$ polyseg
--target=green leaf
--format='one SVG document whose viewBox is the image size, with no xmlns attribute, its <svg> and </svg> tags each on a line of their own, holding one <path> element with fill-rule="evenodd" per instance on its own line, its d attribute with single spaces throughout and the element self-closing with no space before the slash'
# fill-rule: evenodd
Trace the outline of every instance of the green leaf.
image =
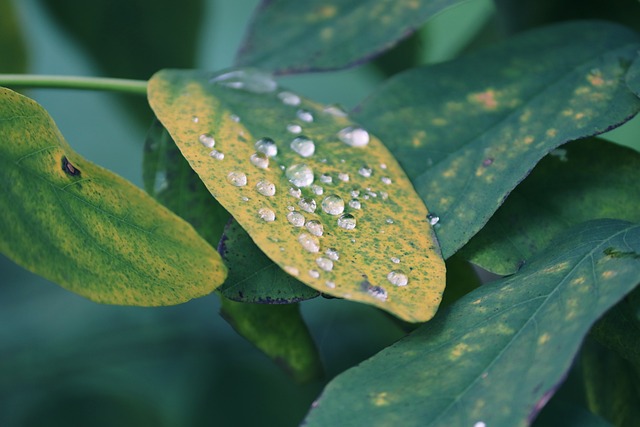
<svg viewBox="0 0 640 427">
<path fill-rule="evenodd" d="M 412 334 L 368 360 L 340 375 L 329 384 L 311 410 L 306 421 L 308 427 L 329 425 L 408 426 L 527 426 L 553 394 L 567 372 L 591 324 L 640 282 L 640 264 L 637 259 L 614 257 L 606 254 L 607 248 L 640 254 L 640 226 L 621 221 L 601 220 L 583 224 L 570 230 L 517 274 L 483 286 L 462 298 Z"/>
<path fill-rule="evenodd" d="M 298 304 L 284 304 L 278 305 L 238 303 L 222 297 L 221 315 L 237 332 L 248 340 L 278 364 L 298 382 L 304 383 L 321 377 L 323 372 L 317 349 L 300 313 Z"/>
<path fill-rule="evenodd" d="M 169 131 L 183 154 L 211 192 L 249 234 L 261 250 L 283 269 L 307 285 L 328 294 L 377 306 L 409 321 L 424 321 L 430 319 L 437 309 L 444 287 L 445 267 L 427 217 L 428 211 L 395 160 L 378 139 L 357 126 L 335 108 L 327 108 L 286 91 L 278 91 L 276 83 L 270 77 L 251 69 L 239 69 L 217 75 L 196 71 L 163 70 L 149 81 L 149 102 L 158 117 Z"/>
<path fill-rule="evenodd" d="M 626 78 L 626 82 L 630 90 L 638 96 L 640 97 L 640 53 L 631 66 L 627 74 Z"/>
<path fill-rule="evenodd" d="M 612 427 L 612 425 L 603 419 L 580 406 L 564 401 L 558 401 L 552 399 L 541 412 L 532 425 L 534 427 Z"/>
<path fill-rule="evenodd" d="M 303 2 L 292 0 L 262 1 L 256 11 L 251 25 L 236 59 L 237 65 L 258 67 L 281 74 L 345 68 L 366 61 L 392 47 L 426 21 L 442 11 L 464 2 L 466 0 L 433 0 L 429 1 L 401 0 L 352 0 L 348 1 L 326 0 L 308 0 Z"/>
<path fill-rule="evenodd" d="M 640 222 L 640 212 L 637 202 L 640 198 L 640 153 L 628 148 L 596 139 L 588 139 L 568 143 L 542 159 L 530 175 L 511 193 L 506 201 L 484 227 L 460 252 L 466 258 L 485 269 L 501 275 L 511 274 L 547 245 L 550 240 L 570 226 L 593 219 L 608 218 Z"/>
<path fill-rule="evenodd" d="M 215 250 L 199 237 L 191 227 L 130 183 L 84 159 L 73 151 L 63 139 L 50 116 L 37 103 L 12 91 L 0 88 L 0 187 L 0 210 L 4 224 L 0 231 L 0 251 L 22 266 L 72 291 L 98 302 L 117 304 L 150 306 L 175 304 L 208 294 L 224 281 L 226 270 Z"/>
<path fill-rule="evenodd" d="M 27 63 L 27 55 L 26 48 L 23 36 L 12 0 L 0 0 L 0 73 L 20 73 L 26 71 Z"/>
<path fill-rule="evenodd" d="M 567 141 L 604 132 L 627 120 L 640 109 L 640 100 L 629 92 L 622 80 L 640 45 L 638 35 L 625 28 L 607 23 L 594 21 L 561 24 L 525 33 L 506 42 L 447 63 L 411 70 L 391 79 L 354 113 L 354 118 L 368 126 L 371 131 L 379 136 L 400 162 L 429 208 L 441 218 L 437 232 L 445 258 L 451 256 L 484 225 L 509 193 L 550 150 Z"/>
<path fill-rule="evenodd" d="M 271 304 L 287 304 L 317 297 L 319 292 L 305 285 L 281 269 L 264 254 L 259 249 L 240 225 L 235 221 L 231 221 L 226 228 L 218 249 L 229 268 L 227 280 L 218 290 L 225 297 L 237 302 Z"/>
</svg>

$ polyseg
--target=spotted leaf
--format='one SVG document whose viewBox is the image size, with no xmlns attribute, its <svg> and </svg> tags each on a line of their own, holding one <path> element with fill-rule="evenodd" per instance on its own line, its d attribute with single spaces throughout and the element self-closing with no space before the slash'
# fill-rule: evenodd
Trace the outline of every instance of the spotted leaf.
<svg viewBox="0 0 640 427">
<path fill-rule="evenodd" d="M 149 102 L 158 117 L 169 131 L 182 153 L 213 195 L 229 211 L 265 254 L 286 271 L 307 285 L 328 294 L 374 305 L 410 321 L 427 321 L 436 312 L 444 287 L 445 267 L 429 222 L 434 221 L 398 164 L 377 138 L 349 120 L 340 109 L 320 105 L 279 88 L 270 77 L 252 69 L 239 69 L 216 75 L 195 71 L 163 70 L 149 81 Z"/>
<path fill-rule="evenodd" d="M 225 280 L 226 270 L 217 252 L 209 245 L 187 224 L 132 184 L 84 159 L 73 151 L 63 139 L 50 116 L 37 103 L 12 91 L 0 88 L 0 212 L 4 221 L 0 231 L 0 251 L 20 265 L 94 301 L 116 304 L 152 306 L 175 304 L 210 293 Z"/>
</svg>

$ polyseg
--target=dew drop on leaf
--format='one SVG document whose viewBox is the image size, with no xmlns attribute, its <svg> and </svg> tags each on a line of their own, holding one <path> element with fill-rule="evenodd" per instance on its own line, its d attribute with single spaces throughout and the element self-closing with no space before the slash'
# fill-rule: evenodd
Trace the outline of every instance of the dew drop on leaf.
<svg viewBox="0 0 640 427">
<path fill-rule="evenodd" d="M 334 261 L 337 261 L 339 258 L 339 252 L 334 248 L 328 248 L 325 252 L 328 258 Z"/>
<path fill-rule="evenodd" d="M 320 277 L 320 273 L 316 270 L 309 270 L 309 274 L 312 278 L 316 278 L 316 279 Z"/>
<path fill-rule="evenodd" d="M 408 277 L 400 270 L 393 270 L 389 272 L 387 276 L 387 280 L 392 284 L 398 286 L 406 286 L 408 283 Z"/>
<path fill-rule="evenodd" d="M 274 196 L 276 192 L 276 188 L 275 184 L 267 180 L 260 180 L 256 185 L 256 189 L 261 195 L 268 196 Z"/>
<path fill-rule="evenodd" d="M 323 235 L 323 226 L 319 221 L 315 220 L 309 220 L 305 225 L 306 229 L 312 234 L 319 237 Z"/>
<path fill-rule="evenodd" d="M 400 263 L 400 259 L 397 257 L 391 257 L 390 259 L 393 263 L 397 264 Z"/>
<path fill-rule="evenodd" d="M 284 271 L 291 275 L 296 276 L 300 275 L 299 274 L 299 272 L 298 268 L 291 266 L 285 266 L 284 269 Z"/>
<path fill-rule="evenodd" d="M 301 109 L 296 112 L 296 114 L 297 118 L 304 122 L 310 123 L 314 121 L 314 118 L 312 113 L 306 110 L 302 109 Z"/>
<path fill-rule="evenodd" d="M 386 185 L 390 185 L 392 182 L 390 178 L 386 177 L 382 177 L 381 179 L 382 183 L 384 183 Z"/>
<path fill-rule="evenodd" d="M 366 178 L 370 177 L 372 174 L 372 169 L 365 166 L 364 166 L 359 169 L 358 173 L 362 176 Z"/>
<path fill-rule="evenodd" d="M 427 219 L 430 225 L 432 226 L 437 225 L 440 219 L 436 214 L 430 213 L 427 215 Z"/>
<path fill-rule="evenodd" d="M 314 199 L 310 198 L 303 198 L 299 200 L 298 205 L 302 210 L 310 213 L 314 213 L 317 207 L 316 201 Z"/>
<path fill-rule="evenodd" d="M 359 127 L 352 127 L 350 126 L 345 128 L 338 132 L 338 138 L 343 142 L 348 145 L 355 147 L 361 147 L 366 146 L 369 142 L 370 137 L 367 131 Z"/>
<path fill-rule="evenodd" d="M 303 227 L 305 223 L 305 219 L 303 215 L 301 213 L 294 211 L 287 213 L 286 217 L 289 222 L 296 227 Z"/>
<path fill-rule="evenodd" d="M 227 178 L 228 182 L 229 182 L 233 185 L 238 187 L 245 186 L 247 183 L 247 178 L 245 174 L 241 172 L 233 171 L 228 173 Z"/>
<path fill-rule="evenodd" d="M 269 157 L 273 157 L 277 155 L 278 151 L 276 144 L 271 138 L 265 137 L 260 139 L 255 143 L 255 147 L 257 151 L 263 153 Z"/>
<path fill-rule="evenodd" d="M 321 186 L 313 184 L 311 187 L 312 192 L 317 195 L 322 195 L 324 191 L 324 190 Z"/>
<path fill-rule="evenodd" d="M 339 173 L 338 176 L 339 180 L 343 181 L 344 182 L 348 182 L 350 178 L 348 174 L 346 173 Z"/>
<path fill-rule="evenodd" d="M 351 230 L 355 228 L 356 226 L 356 220 L 354 216 L 350 214 L 346 213 L 348 214 L 344 214 L 339 217 L 337 222 L 340 227 L 347 230 Z"/>
<path fill-rule="evenodd" d="M 275 219 L 275 214 L 272 209 L 266 208 L 260 208 L 258 212 L 259 217 L 264 221 L 267 222 L 273 222 Z"/>
<path fill-rule="evenodd" d="M 361 203 L 357 199 L 353 199 L 349 201 L 349 207 L 353 208 L 354 209 L 361 209 Z"/>
<path fill-rule="evenodd" d="M 254 93 L 267 93 L 275 91 L 277 88 L 277 83 L 270 74 L 254 69 L 240 69 L 218 75 L 211 79 L 210 82 L 227 88 L 243 90 Z"/>
<path fill-rule="evenodd" d="M 250 162 L 255 166 L 259 168 L 265 169 L 268 168 L 269 163 L 269 159 L 266 154 L 261 152 L 256 152 L 258 153 L 253 153 L 250 157 Z"/>
<path fill-rule="evenodd" d="M 319 240 L 317 237 L 303 231 L 298 237 L 298 241 L 305 250 L 312 253 L 317 253 L 320 249 L 320 245 Z"/>
<path fill-rule="evenodd" d="M 287 131 L 293 134 L 299 134 L 302 132 L 302 128 L 300 125 L 294 124 L 290 124 L 288 125 L 287 126 Z"/>
<path fill-rule="evenodd" d="M 326 113 L 335 117 L 346 117 L 347 113 L 340 107 L 336 105 L 330 105 L 325 107 L 323 111 Z"/>
<path fill-rule="evenodd" d="M 340 215 L 344 210 L 345 205 L 344 200 L 340 197 L 336 195 L 330 195 L 325 197 L 322 203 L 322 210 L 326 213 L 333 215 Z"/>
<path fill-rule="evenodd" d="M 287 91 L 283 91 L 278 94 L 278 98 L 282 101 L 283 104 L 293 106 L 297 106 L 301 103 L 301 99 L 300 98 L 297 94 Z"/>
<path fill-rule="evenodd" d="M 290 182 L 299 187 L 306 187 L 312 184 L 314 180 L 313 172 L 311 168 L 305 164 L 295 164 L 288 167 L 285 173 Z"/>
<path fill-rule="evenodd" d="M 333 268 L 333 261 L 327 258 L 321 257 L 320 257 L 316 259 L 316 263 L 318 267 L 325 271 L 331 271 Z"/>
<path fill-rule="evenodd" d="M 368 286 L 367 289 L 367 293 L 378 299 L 382 301 L 386 301 L 388 297 L 388 293 L 387 292 L 383 287 L 379 286 Z"/>
<path fill-rule="evenodd" d="M 294 151 L 298 154 L 303 157 L 309 157 L 313 155 L 315 151 L 315 145 L 313 141 L 304 136 L 299 136 L 292 140 L 290 145 L 293 151 Z"/>
<path fill-rule="evenodd" d="M 300 198 L 302 193 L 302 191 L 298 188 L 291 187 L 288 192 L 290 193 L 288 194 L 296 198 Z"/>
<path fill-rule="evenodd" d="M 209 155 L 215 159 L 218 160 L 223 160 L 224 158 L 224 154 L 221 152 L 217 150 L 212 150 Z"/>
<path fill-rule="evenodd" d="M 319 179 L 321 180 L 319 181 L 325 184 L 329 184 L 333 181 L 331 176 L 326 174 L 322 174 Z"/>
<path fill-rule="evenodd" d="M 198 139 L 205 147 L 212 148 L 215 146 L 215 140 L 212 135 L 208 134 L 204 133 L 206 134 L 201 134 Z"/>
<path fill-rule="evenodd" d="M 328 288 L 333 289 L 337 286 L 336 285 L 335 282 L 331 281 L 326 281 L 325 284 Z"/>
</svg>

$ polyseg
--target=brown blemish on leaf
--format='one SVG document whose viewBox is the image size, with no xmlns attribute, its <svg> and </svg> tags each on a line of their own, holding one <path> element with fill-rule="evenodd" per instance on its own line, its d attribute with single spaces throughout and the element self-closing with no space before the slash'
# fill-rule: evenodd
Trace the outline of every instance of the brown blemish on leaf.
<svg viewBox="0 0 640 427">
<path fill-rule="evenodd" d="M 609 279 L 615 276 L 616 274 L 616 272 L 611 270 L 605 270 L 601 275 L 603 279 Z"/>
<path fill-rule="evenodd" d="M 596 86 L 601 86 L 605 83 L 601 73 L 599 70 L 594 70 L 589 74 L 587 75 L 587 79 L 590 83 L 592 85 L 598 87 Z"/>
<path fill-rule="evenodd" d="M 470 100 L 480 104 L 485 108 L 489 110 L 493 110 L 498 107 L 498 103 L 496 99 L 496 92 L 492 89 L 488 89 L 488 90 L 470 95 Z"/>
</svg>

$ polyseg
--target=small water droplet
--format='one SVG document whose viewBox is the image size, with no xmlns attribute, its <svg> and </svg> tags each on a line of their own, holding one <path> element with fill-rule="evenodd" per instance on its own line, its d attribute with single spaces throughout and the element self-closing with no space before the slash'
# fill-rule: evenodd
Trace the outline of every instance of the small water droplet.
<svg viewBox="0 0 640 427">
<path fill-rule="evenodd" d="M 275 219 L 275 215 L 274 211 L 268 208 L 259 208 L 258 214 L 260 218 L 266 222 L 273 222 Z"/>
<path fill-rule="evenodd" d="M 315 145 L 313 141 L 304 136 L 299 136 L 292 140 L 290 145 L 293 151 L 294 151 L 298 154 L 303 157 L 309 157 L 313 155 L 315 151 Z"/>
<path fill-rule="evenodd" d="M 309 270 L 308 273 L 312 278 L 316 278 L 316 279 L 320 277 L 320 273 L 316 270 Z"/>
<path fill-rule="evenodd" d="M 385 170 L 387 169 L 387 165 L 385 163 L 381 163 L 380 166 L 381 169 Z"/>
<path fill-rule="evenodd" d="M 491 165 L 494 161 L 494 159 L 492 158 L 487 158 L 483 160 L 483 166 L 487 167 Z"/>
<path fill-rule="evenodd" d="M 198 139 L 205 147 L 212 148 L 215 146 L 215 139 L 209 134 L 204 133 L 206 134 L 201 134 Z"/>
<path fill-rule="evenodd" d="M 268 168 L 269 164 L 269 159 L 266 154 L 261 152 L 256 152 L 258 153 L 253 153 L 250 157 L 250 162 L 255 166 L 259 168 L 265 169 Z"/>
<path fill-rule="evenodd" d="M 356 198 L 360 195 L 360 191 L 356 190 L 352 190 L 350 193 L 351 197 Z"/>
<path fill-rule="evenodd" d="M 365 166 L 364 166 L 359 169 L 358 173 L 362 176 L 366 178 L 370 177 L 372 174 L 372 169 Z"/>
<path fill-rule="evenodd" d="M 302 210 L 310 213 L 314 213 L 317 207 L 316 201 L 314 199 L 310 198 L 303 198 L 299 200 L 298 205 Z"/>
<path fill-rule="evenodd" d="M 405 275 L 403 271 L 399 270 L 393 270 L 387 274 L 387 280 L 392 284 L 398 286 L 406 286 L 408 282 L 408 277 Z"/>
<path fill-rule="evenodd" d="M 231 120 L 237 123 L 239 123 L 241 120 L 239 116 L 235 114 L 231 114 L 230 117 Z"/>
<path fill-rule="evenodd" d="M 238 187 L 245 186 L 247 183 L 247 178 L 245 174 L 241 172 L 233 171 L 228 173 L 227 178 L 228 182 L 229 182 L 233 185 Z"/>
<path fill-rule="evenodd" d="M 369 142 L 370 138 L 369 133 L 365 130 L 359 127 L 352 127 L 350 126 L 345 128 L 338 132 L 338 138 L 344 143 L 353 147 L 359 147 L 366 146 Z"/>
<path fill-rule="evenodd" d="M 299 275 L 299 271 L 298 268 L 291 266 L 285 266 L 284 269 L 287 273 L 294 276 L 298 276 Z"/>
<path fill-rule="evenodd" d="M 222 152 L 215 150 L 213 150 L 208 154 L 212 157 L 217 160 L 222 160 L 224 159 L 224 155 Z"/>
<path fill-rule="evenodd" d="M 337 224 L 342 228 L 347 230 L 351 230 L 355 228 L 356 226 L 356 220 L 354 216 L 350 214 L 347 214 L 349 213 L 341 215 L 338 219 Z"/>
<path fill-rule="evenodd" d="M 391 218 L 386 218 L 385 222 L 388 224 L 393 224 L 394 222 L 395 221 Z"/>
<path fill-rule="evenodd" d="M 336 286 L 335 282 L 331 281 L 326 281 L 325 284 L 328 288 L 334 289 Z"/>
<path fill-rule="evenodd" d="M 267 93 L 275 91 L 277 88 L 277 84 L 271 75 L 262 71 L 254 69 L 242 69 L 238 70 L 235 70 L 218 75 L 212 78 L 209 82 L 215 84 L 233 89 L 239 89 L 254 93 Z"/>
<path fill-rule="evenodd" d="M 303 227 L 305 223 L 305 219 L 303 215 L 301 213 L 294 211 L 287 213 L 286 217 L 289 222 L 296 227 Z"/>
<path fill-rule="evenodd" d="M 339 106 L 335 105 L 328 105 L 322 110 L 326 113 L 331 115 L 335 117 L 346 117 L 347 113 Z"/>
<path fill-rule="evenodd" d="M 397 257 L 391 257 L 390 259 L 393 263 L 397 264 L 400 263 L 400 259 Z"/>
<path fill-rule="evenodd" d="M 242 196 L 241 199 L 241 201 L 246 202 L 250 200 L 248 197 L 244 196 Z"/>
<path fill-rule="evenodd" d="M 429 223 L 431 226 L 435 226 L 439 222 L 440 218 L 436 214 L 430 213 L 427 215 L 427 219 Z"/>
<path fill-rule="evenodd" d="M 336 195 L 330 195 L 325 197 L 322 203 L 322 210 L 326 213 L 333 215 L 340 215 L 344 210 L 344 203 L 343 199 Z"/>
<path fill-rule="evenodd" d="M 321 180 L 319 181 L 326 184 L 330 184 L 333 181 L 331 176 L 326 174 L 322 174 L 319 179 Z"/>
<path fill-rule="evenodd" d="M 155 176 L 154 185 L 154 193 L 157 194 L 165 190 L 169 187 L 169 184 L 166 171 L 162 170 L 156 172 Z"/>
<path fill-rule="evenodd" d="M 380 195 L 383 200 L 387 200 L 389 196 L 387 192 L 383 191 L 382 192 L 381 190 Z"/>
<path fill-rule="evenodd" d="M 275 184 L 267 180 L 260 180 L 256 185 L 256 189 L 261 195 L 268 196 L 274 196 L 276 192 L 276 188 Z"/>
<path fill-rule="evenodd" d="M 311 187 L 312 192 L 317 195 L 322 195 L 324 191 L 323 188 L 323 187 L 313 184 Z"/>
<path fill-rule="evenodd" d="M 314 236 L 308 233 L 302 232 L 298 237 L 298 241 L 306 251 L 313 253 L 317 253 L 320 249 L 320 245 L 319 240 L 316 236 Z"/>
<path fill-rule="evenodd" d="M 332 271 L 334 265 L 332 260 L 322 257 L 320 257 L 316 259 L 316 263 L 322 270 L 327 271 Z"/>
<path fill-rule="evenodd" d="M 198 123 L 199 121 L 199 117 L 194 115 L 193 117 L 192 115 L 191 121 L 194 123 Z"/>
<path fill-rule="evenodd" d="M 299 109 L 296 113 L 297 118 L 305 122 L 310 123 L 314 121 L 314 118 L 312 113 L 308 111 L 303 109 Z"/>
<path fill-rule="evenodd" d="M 315 220 L 309 220 L 305 225 L 306 229 L 312 234 L 319 237 L 323 235 L 323 226 L 319 221 Z"/>
<path fill-rule="evenodd" d="M 305 164 L 295 164 L 288 167 L 285 174 L 289 181 L 298 187 L 304 187 L 308 186 L 312 184 L 314 179 L 313 172 L 311 168 Z"/>
<path fill-rule="evenodd" d="M 278 151 L 276 144 L 271 138 L 265 137 L 260 139 L 255 143 L 255 147 L 257 151 L 263 153 L 269 157 L 273 157 L 277 155 Z"/>
<path fill-rule="evenodd" d="M 369 294 L 377 299 L 382 301 L 386 301 L 388 298 L 388 294 L 386 290 L 382 287 L 380 286 L 373 286 L 369 285 L 366 290 L 368 294 Z"/>
<path fill-rule="evenodd" d="M 356 209 L 361 209 L 361 202 L 356 199 L 351 199 L 348 204 L 351 208 Z"/>
<path fill-rule="evenodd" d="M 288 207 L 287 205 L 287 210 L 291 212 L 293 212 L 295 209 L 295 207 L 290 205 Z"/>
<path fill-rule="evenodd" d="M 302 128 L 300 125 L 294 124 L 290 124 L 288 125 L 287 126 L 287 131 L 293 134 L 299 134 L 302 132 Z"/>
<path fill-rule="evenodd" d="M 334 261 L 337 261 L 339 258 L 339 252 L 334 248 L 328 248 L 325 252 L 328 258 Z"/>
<path fill-rule="evenodd" d="M 389 185 L 393 182 L 392 181 L 390 178 L 386 177 L 382 177 L 381 179 L 382 183 L 384 183 L 385 185 Z"/>
<path fill-rule="evenodd" d="M 291 187 L 288 191 L 289 195 L 290 195 L 296 198 L 300 198 L 302 193 L 302 191 L 298 188 Z"/>
<path fill-rule="evenodd" d="M 300 97 L 296 94 L 291 92 L 285 91 L 278 93 L 278 97 L 282 102 L 283 104 L 293 106 L 298 106 L 301 102 L 301 101 Z"/>
<path fill-rule="evenodd" d="M 339 173 L 338 176 L 339 179 L 344 182 L 348 182 L 350 178 L 348 174 L 346 173 Z"/>
</svg>

